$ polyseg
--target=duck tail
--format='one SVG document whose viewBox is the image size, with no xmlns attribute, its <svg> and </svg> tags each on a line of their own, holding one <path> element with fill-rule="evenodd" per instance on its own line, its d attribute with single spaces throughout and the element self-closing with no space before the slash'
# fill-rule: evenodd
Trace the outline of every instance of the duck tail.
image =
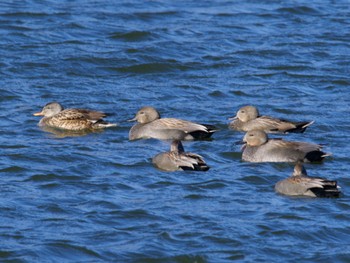
<svg viewBox="0 0 350 263">
<path fill-rule="evenodd" d="M 307 153 L 304 160 L 310 162 L 321 162 L 324 158 L 333 155 L 330 153 L 326 153 L 322 151 L 316 150 Z"/>
<path fill-rule="evenodd" d="M 322 153 L 324 154 L 320 157 L 324 158 L 330 156 L 332 156 L 332 153 Z"/>
<path fill-rule="evenodd" d="M 94 128 L 99 129 L 107 128 L 111 127 L 115 127 L 118 125 L 114 123 L 111 123 L 101 120 L 98 121 L 93 124 L 93 126 Z"/>
<path fill-rule="evenodd" d="M 207 124 L 200 124 L 206 128 L 206 131 L 200 130 L 198 130 L 188 133 L 193 136 L 193 138 L 201 140 L 204 139 L 209 139 L 213 134 L 214 133 L 219 130 L 215 127 L 215 126 Z"/>
<path fill-rule="evenodd" d="M 309 121 L 307 122 L 297 122 L 293 124 L 296 126 L 296 127 L 292 129 L 287 130 L 286 132 L 301 133 L 303 133 L 308 127 L 314 123 L 314 121 Z"/>
<path fill-rule="evenodd" d="M 194 168 L 194 170 L 199 171 L 207 171 L 211 168 L 207 165 L 205 164 L 201 164 L 197 165 L 194 165 L 195 170 Z"/>
<path fill-rule="evenodd" d="M 213 133 L 219 130 L 218 129 L 218 128 L 213 125 L 207 124 L 200 124 L 206 127 L 209 133 Z"/>
<path fill-rule="evenodd" d="M 323 184 L 323 188 L 311 188 L 310 190 L 318 197 L 327 197 L 325 198 L 339 197 L 341 193 L 338 186 L 337 185 L 337 181 L 325 180 L 321 183 Z"/>
<path fill-rule="evenodd" d="M 304 124 L 301 128 L 307 129 L 306 128 L 311 125 L 315 122 L 314 120 L 309 122 L 304 122 Z"/>
<path fill-rule="evenodd" d="M 207 171 L 211 168 L 209 166 L 204 163 L 205 164 L 193 164 L 193 166 L 192 167 L 186 166 L 180 166 L 181 169 L 185 171 Z"/>
</svg>

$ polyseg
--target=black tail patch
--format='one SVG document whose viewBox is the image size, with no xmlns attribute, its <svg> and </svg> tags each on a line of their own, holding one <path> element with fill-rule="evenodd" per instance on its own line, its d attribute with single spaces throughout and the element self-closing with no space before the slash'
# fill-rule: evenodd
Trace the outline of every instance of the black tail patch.
<svg viewBox="0 0 350 263">
<path fill-rule="evenodd" d="M 207 171 L 211 168 L 205 164 L 201 164 L 199 165 L 194 165 L 194 168 L 193 168 L 186 166 L 181 166 L 181 169 L 185 171 Z"/>
<path fill-rule="evenodd" d="M 285 131 L 285 132 L 289 133 L 287 132 L 296 133 L 303 133 L 308 127 L 308 126 L 312 124 L 314 122 L 298 122 L 293 124 L 297 125 L 296 126 L 296 128 L 290 129 Z"/>
<path fill-rule="evenodd" d="M 326 154 L 327 153 L 325 153 L 321 151 L 312 151 L 308 153 L 307 153 L 304 159 L 305 159 L 310 162 L 321 162 L 324 158 Z"/>
<path fill-rule="evenodd" d="M 310 188 L 310 192 L 311 191 L 318 197 L 332 198 L 336 198 L 339 197 L 341 192 L 340 191 L 337 187 L 337 182 L 335 181 L 324 181 L 328 183 L 325 186 L 324 184 L 324 188 Z"/>
<path fill-rule="evenodd" d="M 215 126 L 206 124 L 200 124 L 204 126 L 209 130 L 207 131 L 201 131 L 199 130 L 188 133 L 194 138 L 198 140 L 205 139 L 206 139 L 210 138 L 215 131 L 217 131 L 217 128 Z"/>
</svg>

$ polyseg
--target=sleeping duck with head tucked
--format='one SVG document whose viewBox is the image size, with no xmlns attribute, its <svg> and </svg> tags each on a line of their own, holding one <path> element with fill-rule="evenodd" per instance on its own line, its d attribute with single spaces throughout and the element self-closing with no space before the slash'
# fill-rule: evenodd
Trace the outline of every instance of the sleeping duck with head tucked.
<svg viewBox="0 0 350 263">
<path fill-rule="evenodd" d="M 56 102 L 50 102 L 43 107 L 42 111 L 32 114 L 35 116 L 43 116 L 38 125 L 43 127 L 47 127 L 71 131 L 97 130 L 109 127 L 115 127 L 117 124 L 109 123 L 103 120 L 103 117 L 107 117 L 105 113 L 98 111 L 91 110 L 85 109 L 75 109 L 77 108 L 64 109 L 60 103 Z"/>
</svg>

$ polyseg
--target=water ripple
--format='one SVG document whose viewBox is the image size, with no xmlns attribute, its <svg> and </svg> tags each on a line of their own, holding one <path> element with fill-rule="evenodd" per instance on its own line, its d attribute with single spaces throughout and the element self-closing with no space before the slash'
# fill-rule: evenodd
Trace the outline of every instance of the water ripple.
<svg viewBox="0 0 350 263">
<path fill-rule="evenodd" d="M 174 2 L 154 1 L 43 1 L 6 1 L 0 5 L 1 22 L 0 103 L 3 109 L 0 114 L 0 146 L 2 157 L 0 164 L 0 243 L 0 261 L 11 262 L 63 261 L 70 262 L 175 262 L 290 261 L 289 254 L 296 261 L 324 262 L 329 261 L 348 262 L 350 258 L 346 241 L 349 234 L 348 165 L 350 160 L 346 146 L 350 125 L 345 117 L 349 115 L 349 6 L 346 0 L 326 5 L 321 0 L 303 3 L 252 1 L 235 3 L 231 1 Z M 309 175 L 326 177 L 337 180 L 344 194 L 338 199 L 287 197 L 274 193 L 274 183 L 292 174 L 293 164 L 254 164 L 242 162 L 240 146 L 234 143 L 242 140 L 244 134 L 227 129 L 228 117 L 232 117 L 240 107 L 249 104 L 257 105 L 261 114 L 296 120 L 316 120 L 304 134 L 272 136 L 324 144 L 334 156 L 322 164 L 307 164 Z M 164 117 L 173 117 L 217 125 L 219 129 L 209 141 L 184 142 L 185 150 L 203 155 L 212 169 L 205 173 L 185 172 L 165 173 L 152 167 L 151 159 L 155 154 L 169 149 L 169 143 L 155 140 L 128 141 L 128 133 L 132 124 L 125 121 L 132 118 L 138 109 L 145 105 L 155 106 Z M 37 126 L 39 119 L 31 115 L 50 101 L 59 101 L 66 107 L 91 108 L 112 113 L 105 119 L 118 123 L 118 127 L 95 133 L 74 133 L 42 129 Z"/>
</svg>

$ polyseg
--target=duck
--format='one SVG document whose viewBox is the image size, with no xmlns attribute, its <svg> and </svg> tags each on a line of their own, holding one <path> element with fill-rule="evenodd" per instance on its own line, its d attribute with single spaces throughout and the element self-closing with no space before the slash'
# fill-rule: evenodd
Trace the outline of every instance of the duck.
<svg viewBox="0 0 350 263">
<path fill-rule="evenodd" d="M 331 154 L 323 152 L 321 145 L 307 142 L 287 141 L 282 139 L 269 139 L 267 135 L 264 131 L 260 130 L 253 130 L 246 133 L 243 139 L 244 144 L 242 148 L 243 151 L 242 156 L 242 161 L 253 162 L 295 162 L 299 161 L 310 162 L 320 162 L 327 156 L 331 155 Z"/>
<path fill-rule="evenodd" d="M 146 106 L 140 109 L 136 114 L 134 118 L 127 121 L 137 121 L 137 123 L 130 128 L 129 135 L 129 140 L 146 139 L 155 138 L 153 139 L 168 140 L 188 140 L 205 139 L 210 138 L 216 129 L 213 125 L 201 124 L 196 123 L 180 119 L 172 118 L 161 118 L 160 114 L 154 107 Z"/>
<path fill-rule="evenodd" d="M 184 171 L 188 170 L 197 171 L 208 171 L 210 168 L 205 162 L 202 156 L 194 153 L 185 152 L 182 143 L 178 140 L 174 140 L 171 144 L 169 152 L 160 153 L 153 157 L 152 160 L 153 165 L 157 168 L 164 171 Z"/>
<path fill-rule="evenodd" d="M 295 122 L 283 119 L 274 118 L 269 116 L 260 116 L 257 108 L 248 104 L 247 106 L 241 107 L 237 112 L 236 116 L 232 118 L 229 118 L 229 120 L 233 120 L 229 123 L 229 128 L 233 130 L 247 132 L 251 130 L 262 130 L 268 133 L 303 133 L 308 127 L 314 123 L 314 121 L 305 121 Z"/>
<path fill-rule="evenodd" d="M 42 127 L 47 127 L 65 130 L 72 131 L 77 131 L 90 130 L 101 129 L 109 127 L 114 127 L 118 125 L 106 122 L 102 118 L 107 116 L 105 113 L 98 111 L 83 109 L 72 108 L 68 109 L 64 109 L 60 103 L 56 102 L 50 102 L 45 105 L 41 111 L 33 114 L 35 116 L 43 116 L 38 125 Z"/>
<path fill-rule="evenodd" d="M 276 183 L 275 186 L 275 191 L 281 194 L 291 196 L 298 196 L 321 197 L 339 197 L 341 192 L 338 185 L 337 186 L 337 181 L 330 180 L 318 177 L 310 177 L 308 176 L 305 168 L 301 162 L 297 162 L 294 168 L 294 170 L 291 176 Z"/>
</svg>

